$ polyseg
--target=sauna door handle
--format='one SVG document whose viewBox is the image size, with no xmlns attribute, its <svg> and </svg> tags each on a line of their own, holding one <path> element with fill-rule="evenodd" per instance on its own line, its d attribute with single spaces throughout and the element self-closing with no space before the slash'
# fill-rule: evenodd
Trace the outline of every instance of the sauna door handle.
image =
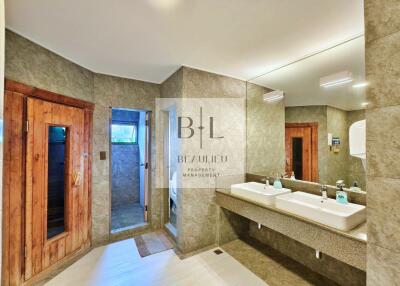
<svg viewBox="0 0 400 286">
<path fill-rule="evenodd" d="M 73 186 L 79 186 L 81 183 L 81 173 L 77 171 L 73 171 L 75 172 L 73 173 L 72 178 Z"/>
</svg>

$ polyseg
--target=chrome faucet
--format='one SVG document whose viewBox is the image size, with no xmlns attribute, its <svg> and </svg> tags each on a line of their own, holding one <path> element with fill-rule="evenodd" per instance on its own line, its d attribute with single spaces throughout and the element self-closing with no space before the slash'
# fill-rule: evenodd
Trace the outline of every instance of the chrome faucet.
<svg viewBox="0 0 400 286">
<path fill-rule="evenodd" d="M 321 189 L 320 189 L 322 196 L 322 202 L 327 200 L 328 198 L 327 191 L 328 189 L 326 185 L 321 185 Z"/>
</svg>

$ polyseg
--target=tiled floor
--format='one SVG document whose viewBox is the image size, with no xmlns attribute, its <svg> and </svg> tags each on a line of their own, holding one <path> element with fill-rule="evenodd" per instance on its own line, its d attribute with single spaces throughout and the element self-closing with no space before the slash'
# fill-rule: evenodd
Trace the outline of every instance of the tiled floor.
<svg viewBox="0 0 400 286">
<path fill-rule="evenodd" d="M 142 258 L 140 257 L 133 239 L 129 239 L 95 249 L 51 280 L 45 285 L 50 286 L 137 286 L 215 286 L 223 285 L 230 286 L 263 286 L 268 285 L 246 268 L 226 253 L 217 255 L 212 250 L 201 253 L 183 260 L 178 257 L 172 249 Z"/>
<path fill-rule="evenodd" d="M 223 253 L 218 255 L 212 249 L 182 260 L 178 257 L 172 249 L 141 258 L 139 254 L 134 239 L 129 239 L 108 245 L 96 248 L 48 282 L 46 286 L 123 286 L 127 285 L 132 286 L 204 286 L 223 285 L 230 286 L 308 286 L 312 285 L 333 286 L 337 284 L 274 250 L 253 240 L 236 240 L 222 246 Z"/>
<path fill-rule="evenodd" d="M 246 242 L 241 240 L 235 240 L 222 246 L 222 249 L 262 279 L 270 286 L 306 286 L 313 285 L 330 286 L 337 285 L 336 283 L 312 271 L 308 268 L 271 248 L 256 241 L 248 239 Z"/>
<path fill-rule="evenodd" d="M 144 222 L 144 210 L 142 206 L 138 203 L 128 203 L 112 207 L 112 219 L 111 224 L 112 230 L 115 230 L 124 228 L 139 224 Z"/>
</svg>

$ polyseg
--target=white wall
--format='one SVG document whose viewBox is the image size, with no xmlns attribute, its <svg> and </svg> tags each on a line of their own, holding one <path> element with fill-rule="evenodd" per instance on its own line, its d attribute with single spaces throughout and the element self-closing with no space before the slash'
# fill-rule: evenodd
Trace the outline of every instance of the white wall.
<svg viewBox="0 0 400 286">
<path fill-rule="evenodd" d="M 0 0 L 0 194 L 2 194 L 2 180 L 3 156 L 3 111 L 4 79 L 4 52 L 5 30 L 5 20 L 4 5 L 4 1 Z M 1 245 L 2 231 L 2 195 L 0 195 L 0 249 L 2 249 Z M 0 256 L 0 270 L 1 268 L 1 254 Z M 1 270 L 0 272 L 0 278 L 1 276 Z"/>
</svg>

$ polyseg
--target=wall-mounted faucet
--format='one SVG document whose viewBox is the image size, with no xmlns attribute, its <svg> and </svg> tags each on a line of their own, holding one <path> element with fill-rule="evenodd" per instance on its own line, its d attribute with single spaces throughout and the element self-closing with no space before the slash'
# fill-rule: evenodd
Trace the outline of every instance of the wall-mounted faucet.
<svg viewBox="0 0 400 286">
<path fill-rule="evenodd" d="M 327 191 L 328 189 L 326 185 L 321 185 L 321 189 L 320 189 L 322 197 L 321 203 L 322 202 L 323 202 L 327 200 L 328 198 Z"/>
</svg>

